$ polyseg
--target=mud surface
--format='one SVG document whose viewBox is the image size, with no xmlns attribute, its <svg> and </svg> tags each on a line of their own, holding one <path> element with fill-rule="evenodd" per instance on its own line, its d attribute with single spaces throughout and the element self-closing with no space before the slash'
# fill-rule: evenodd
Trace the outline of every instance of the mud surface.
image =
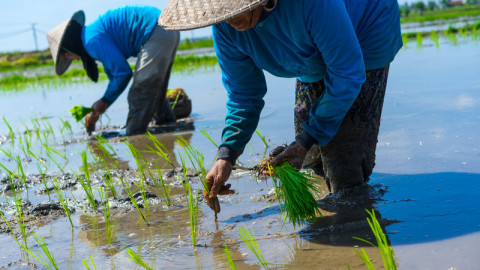
<svg viewBox="0 0 480 270">
<path fill-rule="evenodd" d="M 85 198 L 85 193 L 73 171 L 83 178 L 81 152 L 85 150 L 89 154 L 90 177 L 97 202 L 101 201 L 96 188 L 106 187 L 104 179 L 106 171 L 95 165 L 93 158 L 100 155 L 95 137 L 88 137 L 81 126 L 69 118 L 68 109 L 75 105 L 89 105 L 99 98 L 107 83 L 62 86 L 52 89 L 34 89 L 18 93 L 1 94 L 0 102 L 3 116 L 7 119 L 15 134 L 25 134 L 36 118 L 44 132 L 51 124 L 56 134 L 33 135 L 29 148 L 45 165 L 38 168 L 36 159 L 24 154 L 18 135 L 11 139 L 7 125 L 0 125 L 0 147 L 9 154 L 20 157 L 26 177 L 26 184 L 14 179 L 14 189 L 21 198 L 27 233 L 35 232 L 44 238 L 60 269 L 80 269 L 82 261 L 91 255 L 97 269 L 133 269 L 136 265 L 127 258 L 126 246 L 143 256 L 145 261 L 157 269 L 222 269 L 226 267 L 223 247 L 227 245 L 238 269 L 259 269 L 256 258 L 240 239 L 238 229 L 243 226 L 254 232 L 267 262 L 273 263 L 273 269 L 367 269 L 353 250 L 363 246 L 378 269 L 383 267 L 378 251 L 351 237 L 359 237 L 372 241 L 373 237 L 366 221 L 366 209 L 374 209 L 392 245 L 400 269 L 480 269 L 480 260 L 477 254 L 480 249 L 480 146 L 480 76 L 480 49 L 474 42 L 461 41 L 457 47 L 443 42 L 438 50 L 433 46 L 417 49 L 412 45 L 401 51 L 391 66 L 377 150 L 377 164 L 369 184 L 346 194 L 329 195 L 322 177 L 318 180 L 319 202 L 324 216 L 297 228 L 284 223 L 269 178 L 255 176 L 254 166 L 277 146 L 288 144 L 294 140 L 293 122 L 294 80 L 275 78 L 266 73 L 269 90 L 258 128 L 267 139 L 268 149 L 255 133 L 229 180 L 236 192 L 219 198 L 222 209 L 215 224 L 213 214 L 199 195 L 197 245 L 192 247 L 187 203 L 182 183 L 183 173 L 180 156 L 184 151 L 177 141 L 179 135 L 204 154 L 206 170 L 212 167 L 216 154 L 215 146 L 199 131 L 204 130 L 218 143 L 223 125 L 226 96 L 219 71 L 172 74 L 170 87 L 184 87 L 192 101 L 192 116 L 173 125 L 150 127 L 152 131 L 168 152 L 172 165 L 150 152 L 152 141 L 145 136 L 124 137 L 124 125 L 128 108 L 125 92 L 111 108 L 94 135 L 103 135 L 116 152 L 114 159 L 119 168 L 110 171 L 118 192 L 118 198 L 109 197 L 109 206 L 113 230 L 109 230 L 104 218 L 104 207 L 93 208 Z M 171 190 L 171 205 L 167 206 L 163 194 L 153 187 L 147 189 L 150 218 L 148 226 L 142 219 L 123 188 L 120 179 L 126 180 L 140 209 L 145 213 L 146 208 L 135 184 L 139 184 L 137 165 L 124 142 L 129 142 L 142 152 L 152 169 L 158 164 L 166 184 Z M 42 265 L 22 253 L 5 223 L 0 220 L 0 269 L 42 269 Z M 4 195 L 0 201 L 0 207 L 18 239 L 22 236 L 13 213 L 18 211 L 13 199 L 12 188 L 3 168 L 0 189 Z M 55 178 L 65 196 L 73 224 L 72 228 L 52 184 Z M 194 192 L 202 188 L 199 177 L 188 160 L 187 182 L 192 185 Z M 8 170 L 17 171 L 17 162 L 1 152 L 0 161 Z M 45 141 L 66 158 L 53 154 L 60 166 L 52 162 L 45 147 Z M 60 134 L 61 120 L 71 121 L 72 131 Z M 33 237 L 29 236 L 26 243 L 34 250 L 41 252 Z M 150 176 L 146 184 L 155 186 Z"/>
</svg>

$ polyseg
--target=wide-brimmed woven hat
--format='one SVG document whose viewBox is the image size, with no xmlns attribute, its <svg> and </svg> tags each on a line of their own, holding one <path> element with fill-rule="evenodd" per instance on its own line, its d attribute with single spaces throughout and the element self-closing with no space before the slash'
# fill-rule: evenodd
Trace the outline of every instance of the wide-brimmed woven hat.
<svg viewBox="0 0 480 270">
<path fill-rule="evenodd" d="M 55 66 L 55 70 L 57 75 L 61 75 L 67 70 L 73 60 L 67 58 L 60 53 L 62 45 L 64 40 L 65 34 L 69 29 L 72 22 L 78 22 L 82 27 L 85 23 L 85 13 L 81 10 L 74 13 L 72 17 L 68 20 L 62 23 L 51 30 L 46 34 L 47 38 L 50 48 L 51 53 Z"/>
<path fill-rule="evenodd" d="M 232 18 L 246 12 L 254 9 L 268 0 L 170 0 L 161 13 L 158 23 L 167 30 L 190 30 L 204 27 L 219 23 Z"/>
</svg>

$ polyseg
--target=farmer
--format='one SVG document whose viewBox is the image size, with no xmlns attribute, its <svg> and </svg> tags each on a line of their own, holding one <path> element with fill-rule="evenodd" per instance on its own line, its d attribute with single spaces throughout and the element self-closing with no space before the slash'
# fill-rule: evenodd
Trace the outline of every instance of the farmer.
<svg viewBox="0 0 480 270">
<path fill-rule="evenodd" d="M 223 82 L 228 94 L 227 113 L 217 160 L 207 176 L 208 187 L 210 191 L 208 203 L 213 210 L 220 212 L 217 195 L 231 194 L 230 184 L 225 184 L 231 173 L 233 165 L 256 129 L 264 103 L 263 98 L 267 90 L 263 70 L 280 77 L 296 77 L 294 116 L 296 140 L 270 162 L 274 166 L 286 161 L 300 169 L 308 151 L 315 145 L 320 146 L 319 162 L 323 163 L 324 175 L 330 192 L 345 192 L 366 182 L 372 172 L 375 162 L 375 151 L 389 66 L 402 44 L 397 0 L 220 0 L 211 5 L 205 0 L 194 0 L 191 6 L 181 6 L 182 0 L 170 0 L 160 17 L 160 23 L 166 30 L 185 30 L 213 24 L 213 36 L 216 53 L 222 72 Z"/>
<path fill-rule="evenodd" d="M 169 80 L 171 68 L 179 42 L 179 33 L 174 31 L 166 31 L 158 25 L 157 21 L 161 11 L 155 7 L 139 6 L 127 6 L 107 11 L 95 21 L 89 25 L 85 26 L 85 16 L 83 10 L 74 13 L 71 19 L 57 26 L 47 33 L 47 37 L 55 66 L 55 70 L 58 75 L 62 75 L 74 59 L 81 59 L 88 76 L 91 80 L 98 82 L 98 70 L 95 60 L 101 62 L 109 80 L 107 88 L 103 96 L 93 104 L 91 113 L 86 116 L 85 125 L 88 132 L 92 132 L 99 117 L 117 99 L 127 86 L 133 75 L 133 82 L 128 95 L 129 110 L 126 125 L 126 135 L 145 133 L 149 123 L 152 119 L 158 124 L 164 122 L 171 122 L 176 120 L 168 101 L 165 97 Z M 126 60 L 132 56 L 137 58 L 134 74 Z"/>
</svg>

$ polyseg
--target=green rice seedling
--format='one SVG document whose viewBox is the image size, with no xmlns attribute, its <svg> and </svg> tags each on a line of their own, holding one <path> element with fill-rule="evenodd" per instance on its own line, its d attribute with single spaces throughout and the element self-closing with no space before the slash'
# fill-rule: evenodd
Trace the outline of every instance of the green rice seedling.
<svg viewBox="0 0 480 270">
<path fill-rule="evenodd" d="M 111 174 L 110 169 L 107 163 L 104 159 L 100 159 L 100 163 L 104 169 L 106 173 L 107 174 L 103 174 L 102 177 L 104 179 L 105 183 L 109 190 L 112 194 L 115 199 L 118 197 L 115 184 L 113 178 Z"/>
<path fill-rule="evenodd" d="M 476 42 L 478 38 L 478 31 L 476 26 L 475 28 L 475 24 L 472 28 L 472 32 L 471 34 L 472 40 L 474 40 Z"/>
<path fill-rule="evenodd" d="M 114 229 L 111 219 L 110 209 L 109 206 L 109 200 L 108 193 L 103 187 L 99 187 L 98 190 L 104 210 L 104 219 L 106 227 L 107 237 L 107 242 L 110 243 L 113 237 Z"/>
<path fill-rule="evenodd" d="M 75 232 L 72 228 L 70 240 L 70 245 L 68 257 L 68 268 L 71 269 L 73 268 L 74 263 L 73 261 L 75 257 L 75 247 L 74 242 L 75 236 Z"/>
<path fill-rule="evenodd" d="M 212 143 L 216 148 L 220 147 L 218 145 L 207 132 L 206 130 L 202 128 L 200 131 L 211 143 L 212 141 Z"/>
<path fill-rule="evenodd" d="M 39 163 L 43 166 L 46 171 L 47 169 L 46 163 L 44 159 L 40 158 L 36 155 L 30 150 L 27 150 L 28 154 L 35 159 Z"/>
<path fill-rule="evenodd" d="M 25 173 L 24 172 L 23 168 L 22 163 L 19 156 L 16 157 L 17 165 L 18 177 L 24 185 L 27 192 L 26 191 L 28 197 L 28 186 Z"/>
<path fill-rule="evenodd" d="M 194 148 L 190 145 L 186 146 L 186 148 L 184 144 L 185 154 L 190 160 L 193 165 L 195 170 L 199 176 L 202 186 L 207 195 L 209 194 L 209 189 L 206 180 L 207 173 L 204 164 L 204 159 L 203 154 Z M 186 187 L 188 181 L 187 178 L 187 173 L 186 160 L 184 156 L 180 153 L 178 153 L 182 164 L 182 168 L 184 175 L 184 181 L 182 181 L 184 188 L 186 196 L 188 197 L 188 190 Z M 199 169 L 198 170 L 193 161 L 196 161 L 197 165 Z M 186 143 L 186 142 L 183 138 L 179 137 L 184 141 L 180 143 Z M 217 216 L 215 212 L 215 221 Z"/>
<path fill-rule="evenodd" d="M 19 241 L 14 232 L 11 226 L 1 210 L 0 211 L 0 215 L 1 215 L 4 222 L 8 227 L 11 233 L 11 234 L 16 242 L 19 246 L 20 247 L 22 247 L 22 245 Z"/>
<path fill-rule="evenodd" d="M 12 145 L 14 142 L 14 134 L 12 128 L 8 122 L 5 118 L 4 116 L 3 119 L 9 130 L 9 135 Z"/>
<path fill-rule="evenodd" d="M 257 240 L 253 232 L 247 229 L 242 226 L 242 227 L 239 228 L 239 235 L 242 240 L 247 247 L 252 251 L 257 258 L 259 262 L 260 265 L 265 269 L 269 269 L 268 265 L 272 263 L 267 263 L 264 257 Z"/>
<path fill-rule="evenodd" d="M 225 242 L 225 245 L 224 252 L 227 258 L 227 260 L 229 267 L 231 270 L 235 270 L 237 269 L 232 257 L 230 253 L 226 244 Z"/>
<path fill-rule="evenodd" d="M 96 161 L 98 163 L 102 166 L 106 174 L 103 174 L 102 177 L 104 180 L 106 185 L 109 189 L 115 199 L 118 197 L 114 181 L 110 171 L 110 167 L 109 163 L 107 159 L 113 162 L 113 166 L 117 169 L 119 168 L 118 163 L 113 156 L 117 154 L 113 147 L 106 141 L 104 137 L 100 136 L 97 136 L 98 143 L 97 147 L 100 151 L 98 159 L 95 155 L 91 155 Z"/>
<path fill-rule="evenodd" d="M 92 207 L 93 207 L 96 211 L 97 207 L 93 191 L 91 184 L 89 170 L 89 166 L 87 160 L 87 156 L 85 151 L 82 151 L 81 155 L 82 159 L 84 176 L 85 176 L 85 181 L 84 179 L 74 172 L 74 173 L 79 181 L 85 192 L 86 196 L 87 199 Z"/>
<path fill-rule="evenodd" d="M 119 167 L 118 163 L 114 156 L 118 156 L 117 152 L 115 150 L 112 145 L 108 143 L 106 139 L 102 136 L 100 136 L 100 135 L 96 137 L 98 143 L 97 145 L 98 149 L 102 152 L 101 157 L 106 161 L 107 158 L 111 161 L 113 162 L 115 170 L 116 169 L 120 168 Z"/>
<path fill-rule="evenodd" d="M 89 255 L 89 258 L 91 263 L 94 270 L 97 270 L 96 266 L 91 255 Z M 85 267 L 87 270 L 91 270 L 91 269 L 88 264 L 86 260 L 84 259 L 83 258 L 82 262 Z"/>
<path fill-rule="evenodd" d="M 127 258 L 134 262 L 138 265 L 144 268 L 145 269 L 149 270 L 153 270 L 153 268 L 146 263 L 139 254 L 135 253 L 134 251 L 129 248 L 127 248 L 128 255 Z"/>
<path fill-rule="evenodd" d="M 152 179 L 154 183 L 155 187 L 160 194 L 164 193 L 163 194 L 163 195 L 165 202 L 168 207 L 171 206 L 170 191 L 171 193 L 171 186 L 166 187 L 159 164 L 158 166 L 158 162 L 156 162 L 157 172 L 158 178 L 160 181 L 160 186 L 157 179 L 155 179 L 157 178 L 152 176 Z M 161 189 L 160 187 L 161 184 Z"/>
<path fill-rule="evenodd" d="M 188 186 L 188 197 L 187 195 L 188 203 L 189 215 L 190 225 L 192 240 L 192 246 L 196 246 L 196 241 L 198 222 L 198 189 L 195 195 L 192 192 L 191 186 L 189 184 Z"/>
<path fill-rule="evenodd" d="M 55 131 L 54 133 L 53 128 L 51 124 L 48 119 L 49 118 L 43 118 L 42 121 L 43 125 L 47 135 L 52 135 L 52 136 L 55 140 Z"/>
<path fill-rule="evenodd" d="M 25 247 L 25 250 L 31 255 L 38 261 L 48 269 L 51 270 L 55 269 L 58 270 L 55 259 L 53 255 L 49 250 L 43 238 L 35 233 L 34 231 L 32 234 L 39 247 L 41 248 L 46 258 L 45 258 L 39 253 L 35 251 L 29 249 Z"/>
<path fill-rule="evenodd" d="M 27 240 L 28 234 L 26 230 L 26 226 L 25 223 L 23 210 L 21 198 L 15 193 L 16 192 L 12 192 L 14 197 L 16 211 L 14 213 L 15 217 L 21 233 L 23 241 L 22 246 L 26 248 L 27 246 Z M 14 187 L 13 186 L 12 191 L 13 191 Z"/>
<path fill-rule="evenodd" d="M 178 153 L 178 155 L 182 165 L 183 179 L 183 180 L 177 175 L 178 180 L 179 180 L 183 187 L 184 188 L 185 196 L 188 197 L 188 185 L 187 187 L 188 181 L 187 175 L 186 158 L 180 153 Z"/>
<path fill-rule="evenodd" d="M 37 166 L 38 172 L 39 170 L 39 175 L 41 176 L 43 184 L 44 184 L 45 190 L 49 198 L 49 200 L 51 200 L 50 195 L 50 191 L 48 187 L 47 188 L 47 183 L 45 173 L 44 174 L 40 166 L 41 165 L 36 164 Z"/>
<path fill-rule="evenodd" d="M 149 225 L 149 222 L 141 210 L 134 197 L 132 191 L 124 179 L 121 176 L 120 180 L 124 189 L 128 196 L 130 200 L 139 213 L 142 218 L 147 225 Z"/>
<path fill-rule="evenodd" d="M 264 144 L 265 147 L 268 148 L 268 144 L 266 140 L 265 136 L 263 136 L 261 132 L 257 129 L 255 131 L 260 138 Z"/>
<path fill-rule="evenodd" d="M 403 49 L 404 47 L 405 51 L 407 49 L 407 45 L 409 40 L 408 35 L 404 34 L 402 34 Z"/>
<path fill-rule="evenodd" d="M 423 43 L 423 34 L 421 32 L 417 32 L 419 33 L 416 33 L 416 44 L 417 48 L 421 48 Z"/>
<path fill-rule="evenodd" d="M 21 147 L 21 149 L 24 154 L 24 155 L 27 159 L 28 155 L 28 150 L 32 149 L 31 148 L 31 138 L 28 138 L 26 134 L 24 138 L 24 142 L 25 142 Z"/>
<path fill-rule="evenodd" d="M 41 133 L 43 137 L 43 141 L 45 141 L 45 142 L 49 140 L 49 131 L 43 130 L 42 129 Z"/>
<path fill-rule="evenodd" d="M 436 31 L 434 30 L 433 29 L 430 33 L 430 37 L 434 43 L 437 48 L 439 48 L 439 37 Z"/>
<path fill-rule="evenodd" d="M 7 169 L 7 179 L 11 188 L 12 195 L 15 203 L 15 208 L 14 215 L 18 226 L 22 235 L 23 242 L 22 246 L 27 247 L 27 239 L 28 235 L 26 229 L 25 221 L 24 218 L 23 207 L 21 197 L 17 193 L 15 184 L 14 179 L 14 174 Z M 8 197 L 4 196 L 8 203 L 9 200 Z"/>
<path fill-rule="evenodd" d="M 71 134 L 73 134 L 73 130 L 71 125 L 69 121 L 62 118 L 60 118 L 61 123 L 62 123 L 60 127 L 60 132 L 63 136 L 65 132 L 66 131 L 67 131 Z"/>
<path fill-rule="evenodd" d="M 25 137 L 29 136 L 28 137 L 31 141 L 32 134 L 27 124 L 22 120 L 22 124 L 23 124 L 25 130 L 24 133 L 27 136 Z"/>
<path fill-rule="evenodd" d="M 56 178 L 54 178 L 52 182 L 52 184 L 56 192 L 57 196 L 58 199 L 64 211 L 68 218 L 72 228 L 73 230 L 74 226 L 71 217 L 70 208 L 69 210 L 68 204 L 65 198 L 65 196 L 62 192 L 58 182 Z"/>
<path fill-rule="evenodd" d="M 81 205 L 75 197 L 71 191 L 70 190 L 71 197 L 79 208 L 81 209 L 85 216 L 89 219 L 91 223 L 94 228 L 98 228 L 96 219 L 90 215 L 88 213 Z"/>
<path fill-rule="evenodd" d="M 147 180 L 145 170 L 143 165 L 147 163 L 145 159 L 141 154 L 139 150 L 132 144 L 128 142 L 125 142 L 129 149 L 136 162 L 137 166 L 137 174 L 139 178 L 139 184 L 135 183 L 134 183 L 140 191 L 146 212 L 148 223 L 150 223 L 150 217 L 149 204 L 148 199 L 146 195 Z M 147 166 L 144 167 L 148 170 Z"/>
<path fill-rule="evenodd" d="M 155 153 L 156 154 L 168 163 L 173 167 L 175 167 L 175 165 L 170 159 L 168 156 L 168 152 L 167 150 L 161 142 L 153 135 L 149 132 L 147 132 L 147 137 L 153 142 L 155 149 L 154 149 L 148 145 L 145 146 L 151 150 L 147 152 Z"/>
<path fill-rule="evenodd" d="M 298 225 L 303 225 L 308 219 L 315 219 L 318 215 L 322 215 L 318 204 L 314 196 L 319 194 L 318 190 L 315 187 L 315 182 L 313 177 L 307 174 L 300 172 L 286 161 L 280 165 L 272 167 L 273 174 L 271 173 L 276 194 L 280 202 L 280 206 L 282 213 L 288 221 L 292 224 L 294 228 Z"/>
<path fill-rule="evenodd" d="M 390 270 L 396 270 L 396 265 L 392 247 L 388 243 L 386 235 L 383 231 L 373 209 L 370 212 L 367 208 L 366 210 L 370 217 L 366 219 L 375 237 L 377 244 L 378 249 L 381 255 L 382 259 L 385 269 Z M 354 250 L 356 254 L 360 257 L 367 266 L 368 269 L 374 269 L 373 265 L 371 261 L 363 248 L 361 248 L 361 253 L 355 250 Z M 375 244 L 367 240 L 355 237 L 352 238 L 365 242 L 370 245 L 375 247 Z"/>
<path fill-rule="evenodd" d="M 203 153 L 196 149 L 192 146 L 184 139 L 178 135 L 177 140 L 185 151 L 186 156 L 188 157 L 196 172 L 199 176 L 202 185 L 205 191 L 209 194 L 209 190 L 206 181 L 207 172 L 204 165 L 204 158 Z M 182 167 L 184 167 L 185 181 L 186 179 L 186 167 L 184 163 L 185 163 L 183 160 Z"/>
<path fill-rule="evenodd" d="M 54 155 L 54 154 L 64 159 L 64 161 L 66 161 L 68 162 L 68 160 L 65 155 L 62 154 L 58 152 L 58 151 L 51 147 L 46 143 L 43 143 L 44 147 L 46 150 L 47 156 L 57 167 L 60 171 L 61 172 L 63 172 L 67 164 L 67 163 L 66 163 L 62 166 L 57 160 Z"/>
<path fill-rule="evenodd" d="M 135 183 L 135 184 L 140 191 L 146 214 L 146 217 L 148 221 L 149 224 L 150 222 L 150 218 L 149 203 L 148 199 L 146 195 L 146 186 L 145 179 L 141 180 L 140 179 L 140 184 Z"/>
<path fill-rule="evenodd" d="M 171 107 L 171 110 L 175 110 L 174 109 L 177 103 L 181 93 L 179 92 L 178 92 L 174 101 Z"/>
<path fill-rule="evenodd" d="M 94 110 L 90 107 L 79 106 L 75 105 L 70 111 L 72 115 L 77 122 L 79 122 L 89 113 L 93 111 Z"/>
<path fill-rule="evenodd" d="M 39 140 L 41 140 L 40 133 L 40 124 L 36 118 L 32 118 L 32 120 L 33 130 L 36 135 L 36 138 Z"/>
<path fill-rule="evenodd" d="M 98 206 L 97 206 L 93 191 L 89 180 L 87 180 L 87 178 L 84 179 L 74 171 L 72 171 L 75 175 L 78 181 L 81 185 L 86 195 L 86 198 L 90 205 L 96 210 Z"/>
<path fill-rule="evenodd" d="M 61 123 L 62 123 L 59 129 L 60 133 L 62 137 L 63 142 L 65 142 L 65 133 L 68 131 L 71 137 L 73 135 L 73 131 L 71 126 L 68 120 L 64 120 L 63 118 L 60 118 Z"/>
<path fill-rule="evenodd" d="M 0 149 L 0 151 L 6 155 L 10 160 L 15 160 L 15 158 L 14 158 L 12 153 L 7 151 L 8 150 L 2 149 Z"/>
<path fill-rule="evenodd" d="M 144 170 L 144 166 L 142 163 L 143 157 L 138 149 L 132 144 L 126 141 L 124 143 L 126 144 L 129 149 L 131 154 L 135 161 L 137 166 L 137 174 L 139 177 L 140 178 L 145 179 L 146 177 L 145 171 Z"/>
</svg>

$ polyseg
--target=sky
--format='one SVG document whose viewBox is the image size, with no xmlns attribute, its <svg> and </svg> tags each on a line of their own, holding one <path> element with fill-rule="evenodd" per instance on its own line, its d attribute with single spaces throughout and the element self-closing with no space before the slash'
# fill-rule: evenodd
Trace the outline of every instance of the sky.
<svg viewBox="0 0 480 270">
<path fill-rule="evenodd" d="M 81 0 L 47 0 L 43 1 L 35 0 L 0 0 L 0 52 L 25 51 L 34 51 L 36 47 L 32 26 L 33 23 L 36 31 L 38 49 L 43 50 L 48 48 L 48 43 L 46 37 L 46 33 L 57 25 L 70 18 L 75 11 L 82 10 L 86 13 L 86 24 L 93 22 L 98 16 L 110 9 L 126 5 L 145 5 L 154 6 L 163 9 L 168 0 Z M 181 38 L 211 37 L 211 27 L 191 31 L 185 31 L 181 32 Z"/>
</svg>

